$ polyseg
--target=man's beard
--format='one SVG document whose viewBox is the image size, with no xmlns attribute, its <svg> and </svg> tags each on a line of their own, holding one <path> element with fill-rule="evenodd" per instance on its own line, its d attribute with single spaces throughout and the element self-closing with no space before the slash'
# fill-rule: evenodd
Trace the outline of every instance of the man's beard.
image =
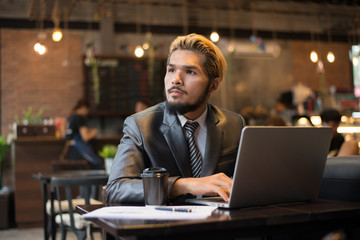
<svg viewBox="0 0 360 240">
<path fill-rule="evenodd" d="M 177 114 L 183 115 L 189 112 L 191 112 L 197 110 L 204 102 L 208 96 L 209 95 L 210 83 L 209 81 L 209 83 L 202 95 L 199 98 L 194 104 L 184 103 L 170 103 L 166 97 L 166 93 L 165 92 L 166 104 L 168 109 L 170 113 L 174 114 L 178 113 Z M 181 90 L 179 87 L 175 86 L 171 88 L 167 91 L 170 91 L 174 89 Z M 187 94 L 186 91 L 185 94 Z"/>
</svg>

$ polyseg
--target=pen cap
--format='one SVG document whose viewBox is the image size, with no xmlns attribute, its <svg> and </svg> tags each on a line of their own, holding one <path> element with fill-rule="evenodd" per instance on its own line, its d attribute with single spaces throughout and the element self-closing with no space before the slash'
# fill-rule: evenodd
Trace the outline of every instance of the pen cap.
<svg viewBox="0 0 360 240">
<path fill-rule="evenodd" d="M 168 178 L 169 174 L 168 174 L 166 169 L 164 168 L 146 168 L 141 175 L 143 183 L 145 205 L 167 205 L 168 201 Z"/>
</svg>

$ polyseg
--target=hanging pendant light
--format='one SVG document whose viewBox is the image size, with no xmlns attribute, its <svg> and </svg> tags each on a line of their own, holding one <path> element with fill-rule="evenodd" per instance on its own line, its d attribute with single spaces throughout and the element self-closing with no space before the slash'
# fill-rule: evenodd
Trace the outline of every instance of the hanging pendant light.
<svg viewBox="0 0 360 240">
<path fill-rule="evenodd" d="M 210 35 L 210 40 L 215 43 L 219 41 L 220 37 L 216 30 L 217 28 L 217 14 L 216 9 L 213 5 L 212 7 L 212 12 L 213 20 L 212 18 L 213 22 L 213 31 Z"/>
<path fill-rule="evenodd" d="M 54 29 L 52 35 L 52 40 L 56 42 L 58 42 L 62 39 L 63 35 L 63 34 L 59 26 L 60 24 L 60 11 L 59 2 L 60 1 L 56 0 L 54 6 L 52 14 L 52 19 L 54 23 Z"/>
<path fill-rule="evenodd" d="M 134 52 L 135 56 L 139 58 L 140 58 L 144 55 L 144 51 L 142 47 L 139 45 L 135 48 Z"/>
<path fill-rule="evenodd" d="M 313 50 L 312 52 L 311 50 L 310 56 L 310 60 L 314 63 L 316 63 L 318 60 L 318 56 L 317 52 Z"/>
<path fill-rule="evenodd" d="M 52 37 L 53 41 L 58 42 L 62 39 L 63 35 L 61 29 L 59 28 L 55 28 L 52 34 Z"/>
<path fill-rule="evenodd" d="M 41 43 L 40 42 L 36 42 L 36 44 L 34 46 L 34 51 L 37 52 L 39 51 L 41 47 Z"/>
<path fill-rule="evenodd" d="M 138 39 L 141 39 L 141 7 L 139 1 L 137 1 L 136 4 L 136 34 Z M 134 51 L 134 55 L 138 58 L 139 58 L 143 57 L 144 53 L 144 50 L 141 45 L 137 45 Z"/>
<path fill-rule="evenodd" d="M 43 55 L 47 53 L 47 48 L 43 43 L 47 37 L 47 35 L 45 31 L 43 31 L 44 12 L 43 10 L 45 5 L 44 6 L 45 2 L 43 1 L 41 1 L 41 9 L 39 19 L 40 30 L 37 35 L 37 42 L 35 43 L 33 48 L 35 52 L 39 54 L 39 55 Z"/>
<path fill-rule="evenodd" d="M 40 45 L 40 46 L 37 52 L 38 52 L 39 55 L 44 55 L 47 51 L 47 49 L 45 45 Z"/>
<path fill-rule="evenodd" d="M 40 55 L 44 55 L 47 51 L 47 50 L 46 46 L 42 44 L 39 42 L 37 42 L 34 46 L 34 51 L 38 53 Z"/>
<path fill-rule="evenodd" d="M 220 38 L 219 34 L 215 31 L 213 31 L 210 36 L 211 41 L 216 42 L 218 42 Z"/>
<path fill-rule="evenodd" d="M 333 63 L 335 60 L 335 56 L 332 51 L 329 51 L 327 55 L 327 58 L 328 62 Z"/>
<path fill-rule="evenodd" d="M 47 53 L 47 48 L 43 42 L 45 42 L 45 41 L 47 37 L 46 32 L 45 32 L 41 30 L 37 35 L 38 40 L 34 45 L 34 51 L 40 55 L 43 55 Z"/>
<path fill-rule="evenodd" d="M 329 63 L 333 63 L 335 61 L 335 57 L 334 53 L 330 50 L 331 51 L 328 51 L 327 55 L 327 59 Z M 329 26 L 328 33 L 328 41 L 330 46 L 328 47 L 331 47 L 332 38 L 331 37 L 331 31 Z M 329 24 L 331 27 L 331 17 L 329 12 L 328 17 Z"/>
</svg>

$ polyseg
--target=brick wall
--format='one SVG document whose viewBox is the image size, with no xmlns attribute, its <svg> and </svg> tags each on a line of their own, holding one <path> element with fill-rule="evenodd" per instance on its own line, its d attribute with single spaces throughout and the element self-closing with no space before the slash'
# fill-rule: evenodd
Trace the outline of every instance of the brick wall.
<svg viewBox="0 0 360 240">
<path fill-rule="evenodd" d="M 313 89 L 320 90 L 320 79 L 319 75 L 315 73 L 316 68 L 316 64 L 310 61 L 310 51 L 315 49 L 320 56 L 324 65 L 326 82 L 327 86 L 336 86 L 338 90 L 345 91 L 352 91 L 352 73 L 351 64 L 349 58 L 349 45 L 346 43 L 336 43 L 322 42 L 320 43 L 300 41 L 294 41 L 292 44 L 292 61 L 294 81 L 296 82 L 301 82 Z M 327 53 L 330 49 L 335 55 L 335 60 L 333 63 L 329 63 L 326 58 Z"/>
<path fill-rule="evenodd" d="M 5 136 L 9 133 L 9 125 L 14 122 L 14 116 L 22 116 L 22 111 L 30 107 L 36 112 L 43 107 L 43 117 L 55 118 L 56 117 L 66 117 L 73 106 L 78 99 L 83 96 L 82 42 L 83 33 L 70 31 L 68 43 L 64 37 L 60 42 L 56 43 L 51 40 L 51 32 L 47 30 L 47 37 L 44 42 L 48 49 L 47 54 L 40 56 L 32 49 L 37 40 L 37 31 L 33 30 L 23 30 L 1 29 L 1 134 Z M 69 55 L 69 62 L 68 66 L 64 66 L 62 61 Z"/>
</svg>

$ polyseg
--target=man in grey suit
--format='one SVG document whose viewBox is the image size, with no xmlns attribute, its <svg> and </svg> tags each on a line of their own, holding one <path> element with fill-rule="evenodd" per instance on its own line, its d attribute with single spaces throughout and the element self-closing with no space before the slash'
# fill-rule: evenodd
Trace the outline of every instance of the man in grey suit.
<svg viewBox="0 0 360 240">
<path fill-rule="evenodd" d="M 245 124 L 243 119 L 239 114 L 215 107 L 207 102 L 209 98 L 217 89 L 224 77 L 226 70 L 226 62 L 219 48 L 203 36 L 196 34 L 191 34 L 176 38 L 171 45 L 168 58 L 166 74 L 164 78 L 166 101 L 130 116 L 124 122 L 123 136 L 121 140 L 109 178 L 106 193 L 107 203 L 144 203 L 143 185 L 140 175 L 145 168 L 152 167 L 161 167 L 166 168 L 169 174 L 169 182 L 168 187 L 170 200 L 175 202 L 180 199 L 200 195 L 213 196 L 220 195 L 224 200 L 228 200 L 232 183 L 232 178 L 241 131 Z M 190 161 L 190 154 L 195 151 L 193 146 L 188 147 L 184 126 L 189 122 L 195 122 L 195 144 L 198 150 L 197 171 Z"/>
</svg>

